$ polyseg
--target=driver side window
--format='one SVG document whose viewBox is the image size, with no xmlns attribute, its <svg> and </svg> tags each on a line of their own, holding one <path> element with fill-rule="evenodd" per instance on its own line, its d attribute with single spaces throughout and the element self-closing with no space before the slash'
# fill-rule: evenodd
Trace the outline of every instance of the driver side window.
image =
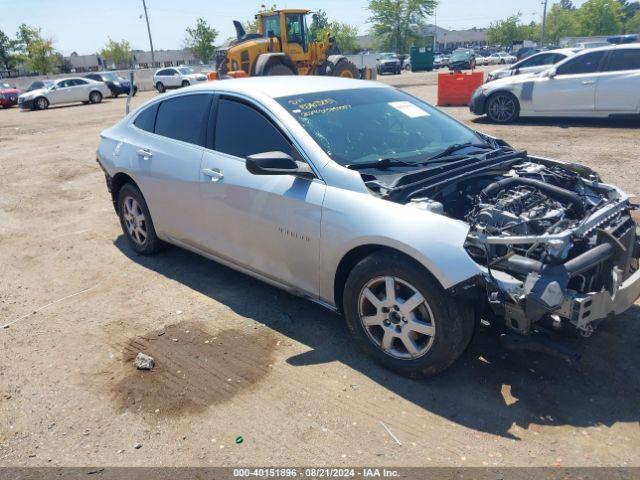
<svg viewBox="0 0 640 480">
<path fill-rule="evenodd" d="M 590 73 L 594 73 L 598 71 L 601 61 L 605 54 L 605 51 L 597 51 L 581 55 L 564 64 L 557 69 L 557 75 L 585 74 Z"/>
<path fill-rule="evenodd" d="M 280 151 L 289 155 L 293 155 L 293 148 L 290 142 L 272 122 L 261 113 L 252 107 L 241 102 L 225 98 L 218 101 L 214 150 L 245 159 L 249 155 L 274 151 Z"/>
</svg>

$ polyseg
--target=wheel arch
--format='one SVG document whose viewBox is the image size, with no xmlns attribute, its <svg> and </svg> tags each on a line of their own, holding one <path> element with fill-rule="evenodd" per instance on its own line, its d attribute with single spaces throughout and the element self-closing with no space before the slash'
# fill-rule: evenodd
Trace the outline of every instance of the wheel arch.
<svg viewBox="0 0 640 480">
<path fill-rule="evenodd" d="M 268 69 L 275 64 L 282 64 L 288 67 L 293 71 L 294 75 L 298 75 L 298 69 L 296 65 L 290 57 L 284 53 L 280 52 L 275 52 L 273 53 L 264 53 L 258 56 L 254 66 L 252 75 L 257 76 L 263 76 Z"/>
<path fill-rule="evenodd" d="M 347 252 L 342 258 L 339 263 L 334 276 L 334 286 L 333 291 L 334 299 L 334 303 L 338 311 L 342 312 L 344 299 L 344 290 L 348 276 L 356 265 L 365 258 L 375 253 L 385 251 L 391 254 L 395 254 L 400 255 L 417 264 L 441 286 L 440 280 L 418 259 L 396 248 L 387 245 L 374 243 L 360 245 Z"/>
<path fill-rule="evenodd" d="M 110 180 L 110 189 L 114 208 L 119 215 L 118 206 L 118 197 L 119 193 L 123 186 L 127 184 L 131 184 L 134 186 L 142 193 L 139 186 L 131 176 L 126 173 L 122 172 L 117 172 Z"/>
</svg>

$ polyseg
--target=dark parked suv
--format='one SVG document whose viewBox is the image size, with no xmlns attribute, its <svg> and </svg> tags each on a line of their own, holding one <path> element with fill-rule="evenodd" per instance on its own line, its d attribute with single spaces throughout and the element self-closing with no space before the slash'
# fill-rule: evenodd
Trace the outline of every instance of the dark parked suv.
<svg viewBox="0 0 640 480">
<path fill-rule="evenodd" d="M 117 97 L 122 94 L 128 95 L 131 87 L 130 81 L 118 76 L 112 72 L 98 72 L 85 75 L 86 78 L 106 83 L 112 93 L 113 97 Z M 133 90 L 133 95 L 137 94 L 137 87 L 134 83 Z"/>
</svg>

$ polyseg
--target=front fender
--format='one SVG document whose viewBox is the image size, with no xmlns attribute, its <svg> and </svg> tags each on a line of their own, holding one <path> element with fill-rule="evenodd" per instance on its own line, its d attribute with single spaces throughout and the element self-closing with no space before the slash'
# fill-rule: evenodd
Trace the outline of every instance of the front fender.
<svg viewBox="0 0 640 480">
<path fill-rule="evenodd" d="M 464 245 L 469 229 L 466 223 L 433 213 L 378 198 L 367 192 L 358 192 L 328 187 L 323 209 L 320 255 L 320 299 L 335 306 L 334 283 L 338 267 L 344 256 L 355 248 L 366 245 L 379 245 L 397 250 L 413 258 L 429 270 L 445 289 L 449 288 L 482 273 L 480 268 L 465 251 Z"/>
</svg>

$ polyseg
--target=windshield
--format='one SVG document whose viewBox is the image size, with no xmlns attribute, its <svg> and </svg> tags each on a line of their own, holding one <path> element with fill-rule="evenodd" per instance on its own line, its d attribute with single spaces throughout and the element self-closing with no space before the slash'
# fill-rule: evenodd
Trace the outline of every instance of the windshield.
<svg viewBox="0 0 640 480">
<path fill-rule="evenodd" d="M 384 53 L 380 55 L 381 60 L 382 59 L 396 59 L 398 58 L 397 55 L 390 53 Z"/>
<path fill-rule="evenodd" d="M 0 83 L 0 88 L 7 89 L 11 88 L 11 86 L 7 83 Z"/>
<path fill-rule="evenodd" d="M 302 126 L 332 159 L 342 165 L 354 165 L 371 162 L 384 158 L 415 162 L 423 161 L 455 144 L 482 143 L 482 139 L 471 130 L 427 104 L 401 91 L 389 88 L 362 88 L 305 94 L 276 99 Z"/>
<path fill-rule="evenodd" d="M 178 69 L 181 74 L 185 75 L 192 74 L 194 73 L 193 69 L 187 67 L 183 67 Z"/>
<path fill-rule="evenodd" d="M 470 56 L 466 53 L 454 53 L 451 58 L 450 60 L 453 61 L 464 61 L 468 59 L 469 57 Z"/>
<path fill-rule="evenodd" d="M 116 76 L 112 73 L 102 73 L 101 76 L 104 81 L 116 81 L 118 80 Z"/>
</svg>

